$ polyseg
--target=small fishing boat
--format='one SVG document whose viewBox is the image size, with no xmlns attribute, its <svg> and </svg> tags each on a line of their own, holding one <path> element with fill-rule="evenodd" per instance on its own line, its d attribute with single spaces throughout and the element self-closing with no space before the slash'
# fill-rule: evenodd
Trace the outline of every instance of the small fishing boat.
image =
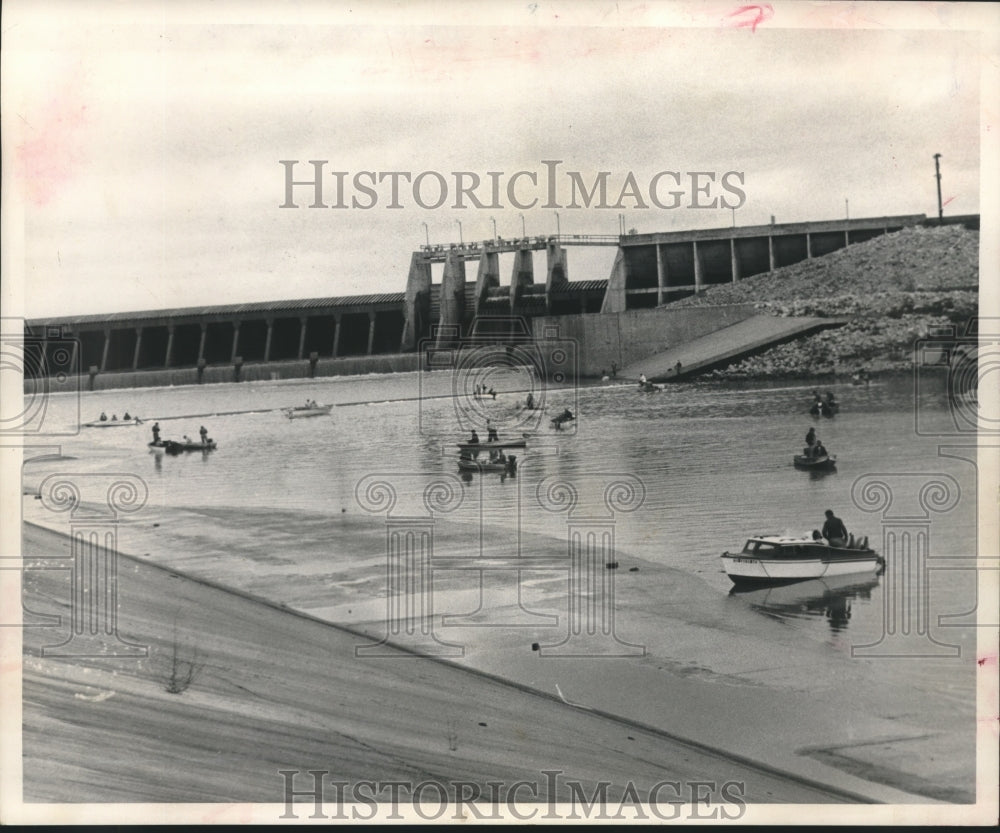
<svg viewBox="0 0 1000 833">
<path fill-rule="evenodd" d="M 458 468 L 462 471 L 497 472 L 506 473 L 512 475 L 516 472 L 517 464 L 516 457 L 511 456 L 503 460 L 477 460 L 462 458 L 458 459 Z"/>
<path fill-rule="evenodd" d="M 836 456 L 823 454 L 815 457 L 804 455 L 793 455 L 793 467 L 804 470 L 823 471 L 834 470 L 836 467 Z"/>
<path fill-rule="evenodd" d="M 210 438 L 203 442 L 187 441 L 161 440 L 148 443 L 149 447 L 154 450 L 161 449 L 168 454 L 177 455 L 186 452 L 201 451 L 205 452 L 215 450 L 217 446 L 216 442 Z"/>
<path fill-rule="evenodd" d="M 810 408 L 809 413 L 814 416 L 819 416 L 831 418 L 839 412 L 839 403 L 826 401 L 815 401 Z"/>
<path fill-rule="evenodd" d="M 96 428 L 104 428 L 119 427 L 136 426 L 142 424 L 142 420 L 137 418 L 128 418 L 130 419 L 96 421 L 85 423 L 83 427 Z"/>
<path fill-rule="evenodd" d="M 329 414 L 333 408 L 332 404 L 320 405 L 314 403 L 309 405 L 284 408 L 280 409 L 286 417 L 290 419 L 320 416 Z"/>
<path fill-rule="evenodd" d="M 524 439 L 519 440 L 503 441 L 500 440 L 476 443 L 458 443 L 457 447 L 464 451 L 481 451 L 496 450 L 508 448 L 526 448 L 527 441 Z"/>
<path fill-rule="evenodd" d="M 743 549 L 736 553 L 724 552 L 721 557 L 726 572 L 735 585 L 746 585 L 793 582 L 834 576 L 876 573 L 884 566 L 884 559 L 869 547 L 865 537 L 853 546 L 834 547 L 822 539 L 817 540 L 811 537 L 757 536 L 748 539 Z"/>
</svg>

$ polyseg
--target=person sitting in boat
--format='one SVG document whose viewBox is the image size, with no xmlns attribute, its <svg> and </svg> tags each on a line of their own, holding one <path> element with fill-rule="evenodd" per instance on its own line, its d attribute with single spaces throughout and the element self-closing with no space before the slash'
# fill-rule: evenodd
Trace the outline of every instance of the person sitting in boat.
<svg viewBox="0 0 1000 833">
<path fill-rule="evenodd" d="M 481 443 L 478 435 L 475 429 L 472 429 L 469 444 L 473 444 L 477 445 Z"/>
<path fill-rule="evenodd" d="M 158 422 L 155 422 L 152 428 L 153 442 L 158 444 L 160 441 L 160 428 Z"/>
<path fill-rule="evenodd" d="M 123 420 L 127 421 L 131 420 L 131 415 L 127 412 L 126 411 L 123 417 Z"/>
<path fill-rule="evenodd" d="M 105 412 L 102 412 L 99 419 L 102 422 L 108 421 L 108 418 Z"/>
<path fill-rule="evenodd" d="M 818 459 L 822 457 L 827 456 L 827 451 L 821 440 L 817 439 L 812 449 L 812 456 Z"/>
<path fill-rule="evenodd" d="M 574 419 L 575 418 L 569 409 L 565 409 L 561 414 L 552 420 L 552 422 L 557 429 L 561 429 L 563 423 Z"/>
<path fill-rule="evenodd" d="M 822 541 L 823 537 L 822 533 L 818 530 L 813 529 L 812 536 L 813 541 Z"/>
<path fill-rule="evenodd" d="M 810 428 L 805 437 L 806 446 L 803 450 L 803 455 L 809 457 L 814 456 L 814 449 L 817 439 L 814 426 Z"/>
<path fill-rule="evenodd" d="M 847 529 L 842 520 L 836 517 L 831 509 L 826 509 L 825 514 L 826 519 L 822 531 L 822 535 L 832 547 L 842 547 L 846 546 L 849 536 Z"/>
<path fill-rule="evenodd" d="M 642 389 L 647 389 L 647 380 L 644 373 L 640 375 L 639 382 L 639 387 Z"/>
<path fill-rule="evenodd" d="M 837 405 L 833 392 L 828 391 L 826 394 L 825 404 L 830 407 L 834 409 Z"/>
<path fill-rule="evenodd" d="M 193 444 L 193 442 L 189 436 L 185 434 L 183 437 L 185 444 Z"/>
</svg>

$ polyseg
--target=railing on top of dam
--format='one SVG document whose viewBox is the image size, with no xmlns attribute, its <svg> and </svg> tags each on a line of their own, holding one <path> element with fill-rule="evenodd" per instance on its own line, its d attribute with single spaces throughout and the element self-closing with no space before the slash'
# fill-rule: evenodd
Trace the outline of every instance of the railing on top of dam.
<svg viewBox="0 0 1000 833">
<path fill-rule="evenodd" d="M 545 249 L 551 243 L 557 243 L 563 246 L 570 245 L 586 246 L 595 245 L 607 246 L 620 244 L 622 236 L 616 235 L 584 234 L 560 235 L 526 236 L 515 238 L 505 238 L 499 237 L 487 240 L 452 243 L 422 244 L 418 250 L 431 260 L 444 259 L 450 254 L 456 254 L 465 257 L 474 257 L 485 253 L 498 253 Z"/>
</svg>

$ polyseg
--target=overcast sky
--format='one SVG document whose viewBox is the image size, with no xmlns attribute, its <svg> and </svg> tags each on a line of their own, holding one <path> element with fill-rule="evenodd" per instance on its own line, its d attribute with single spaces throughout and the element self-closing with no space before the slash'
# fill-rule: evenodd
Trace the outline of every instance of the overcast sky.
<svg viewBox="0 0 1000 833">
<path fill-rule="evenodd" d="M 520 235 L 522 213 L 527 234 L 618 233 L 619 219 L 641 232 L 732 225 L 729 208 L 691 208 L 692 201 L 738 203 L 737 225 L 797 221 L 937 212 L 933 154 L 940 153 L 946 214 L 979 213 L 983 57 L 994 46 L 970 27 L 980 12 L 958 4 L 771 4 L 740 11 L 738 4 L 495 4 L 378 6 L 352 11 L 347 4 L 250 4 L 230 13 L 228 4 L 177 4 L 19 3 L 5 4 L 3 55 L 5 234 L 11 241 L 4 266 L 7 310 L 18 305 L 31 317 L 404 290 L 411 251 L 423 243 L 478 240 Z M 389 180 L 377 185 L 374 208 L 312 208 L 312 187 L 295 186 L 297 209 L 285 208 L 285 173 L 281 160 L 298 160 L 296 179 L 312 178 L 311 160 L 325 160 L 324 201 L 336 202 L 334 171 L 346 171 L 344 200 L 374 201 L 351 185 L 356 172 L 440 172 L 450 189 L 441 208 L 422 208 L 404 178 L 393 209 Z M 569 251 L 570 280 L 607 277 L 614 249 Z M 599 171 L 609 171 L 607 208 L 570 207 L 570 171 L 589 187 Z M 471 171 L 484 181 L 476 193 L 484 207 L 455 208 L 454 171 Z M 659 208 L 649 200 L 649 181 L 661 170 L 681 173 L 680 189 L 668 178 L 658 180 L 661 203 L 680 190 L 679 208 Z M 557 210 L 547 206 L 545 160 L 559 160 Z M 522 176 L 513 194 L 528 210 L 511 205 L 506 183 L 520 169 L 537 174 L 538 187 Z M 700 196 L 692 195 L 689 172 L 713 172 L 717 179 Z M 424 204 L 437 200 L 436 177 L 421 182 Z M 741 192 L 723 190 L 719 178 L 730 170 Z M 500 182 L 499 208 L 492 201 L 488 171 Z M 631 172 L 640 191 L 618 200 Z"/>
</svg>

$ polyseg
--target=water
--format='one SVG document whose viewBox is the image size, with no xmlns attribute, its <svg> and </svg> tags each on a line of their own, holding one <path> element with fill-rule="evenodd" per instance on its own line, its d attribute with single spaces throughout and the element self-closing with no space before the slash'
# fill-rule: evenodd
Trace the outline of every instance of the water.
<svg viewBox="0 0 1000 833">
<path fill-rule="evenodd" d="M 578 491 L 577 514 L 605 514 L 604 490 L 615 472 L 636 477 L 645 491 L 641 509 L 615 515 L 618 550 L 696 575 L 721 594 L 731 587 L 716 558 L 722 550 L 739 548 L 748 534 L 806 534 L 822 525 L 824 508 L 833 508 L 853 533 L 881 541 L 880 515 L 863 513 L 851 502 L 852 483 L 862 475 L 875 472 L 945 473 L 956 479 L 964 495 L 953 511 L 931 516 L 932 556 L 965 556 L 975 553 L 975 471 L 971 464 L 936 454 L 940 438 L 916 436 L 913 381 L 905 377 L 863 388 L 833 387 L 845 402 L 839 417 L 818 420 L 805 413 L 813 384 L 675 385 L 658 394 L 639 394 L 629 386 L 603 385 L 547 393 L 545 414 L 521 411 L 525 378 L 514 372 L 493 375 L 498 398 L 465 402 L 485 439 L 484 415 L 492 416 L 505 439 L 531 433 L 528 450 L 513 449 L 521 464 L 516 479 L 493 474 L 465 475 L 469 498 L 454 519 L 491 524 L 565 538 L 566 514 L 544 511 L 537 502 L 538 483 L 557 476 Z M 248 525 L 262 511 L 319 516 L 359 512 L 354 486 L 376 471 L 396 478 L 402 502 L 417 510 L 423 481 L 398 474 L 439 472 L 457 475 L 455 443 L 468 437 L 456 427 L 456 410 L 447 373 L 340 379 L 82 393 L 78 403 L 83 422 L 96 419 L 99 412 L 139 414 L 145 425 L 101 430 L 86 428 L 60 442 L 61 454 L 75 457 L 74 472 L 134 472 L 150 485 L 150 501 L 143 514 L 166 522 L 174 510 L 228 509 L 242 512 Z M 148 451 L 149 428 L 155 418 L 164 438 L 197 437 L 201 424 L 220 445 L 216 452 L 169 457 Z M 810 424 L 839 461 L 835 473 L 796 472 L 790 465 Z M 851 598 L 850 628 L 860 637 L 875 637 L 882 630 L 880 583 Z M 307 400 L 338 403 L 331 416 L 288 421 L 276 409 Z M 45 425 L 71 428 L 77 405 L 74 397 L 51 397 Z M 942 608 L 961 613 L 966 585 L 957 573 L 939 584 Z M 824 630 L 824 616 L 809 607 L 783 614 L 802 628 Z M 65 462 L 41 462 L 25 467 L 26 487 L 67 466 Z M 922 395 L 920 410 L 946 419 L 949 406 L 941 391 Z M 553 431 L 548 420 L 567 406 L 581 417 L 567 431 Z M 903 488 L 917 489 L 924 482 L 917 477 Z M 843 617 L 829 626 L 846 628 Z"/>
<path fill-rule="evenodd" d="M 832 386 L 843 406 L 834 419 L 814 419 L 806 413 L 814 384 L 681 383 L 656 394 L 640 394 L 630 385 L 610 384 L 545 392 L 545 412 L 526 413 L 519 407 L 532 380 L 516 370 L 492 370 L 489 379 L 497 399 L 452 398 L 453 383 L 447 372 L 86 393 L 50 398 L 45 424 L 71 429 L 78 409 L 83 421 L 126 410 L 147 420 L 144 426 L 87 430 L 60 440 L 58 452 L 74 459 L 28 461 L 23 472 L 28 492 L 53 473 L 131 473 L 149 486 L 148 503 L 120 532 L 121 549 L 351 625 L 369 621 L 375 634 L 385 603 L 385 513 L 367 513 L 355 493 L 361 480 L 379 474 L 396 489 L 395 515 L 424 514 L 423 490 L 430 474 L 444 475 L 464 496 L 460 507 L 437 520 L 435 557 L 467 557 L 565 552 L 568 513 L 546 510 L 538 501 L 556 479 L 577 492 L 572 517 L 612 518 L 619 569 L 616 592 L 619 633 L 674 673 L 705 674 L 787 688 L 835 687 L 833 668 L 871 686 L 873 701 L 885 697 L 929 726 L 943 703 L 967 717 L 974 701 L 971 618 L 976 607 L 976 575 L 970 569 L 933 569 L 930 580 L 930 636 L 939 643 L 963 646 L 965 661 L 938 658 L 892 665 L 851 661 L 852 647 L 880 642 L 886 627 L 885 577 L 865 577 L 736 594 L 717 557 L 755 534 L 809 534 L 830 507 L 856 535 L 867 535 L 877 550 L 882 542 L 882 514 L 864 512 L 852 499 L 852 486 L 865 474 L 891 475 L 894 506 L 919 505 L 916 496 L 929 477 L 943 477 L 961 491 L 953 507 L 929 514 L 931 567 L 966 567 L 976 551 L 976 468 L 960 456 L 940 456 L 939 443 L 973 443 L 969 435 L 944 438 L 916 433 L 930 425 L 956 433 L 942 383 L 901 377 L 862 387 Z M 504 439 L 529 434 L 516 477 L 458 474 L 456 445 L 473 422 L 484 439 L 486 415 L 495 420 Z M 494 573 L 478 592 L 471 572 L 435 572 L 445 592 L 435 599 L 435 613 L 459 615 L 512 600 L 513 580 Z M 465 660 L 493 672 L 532 677 L 495 631 L 463 629 Z M 557 570 L 524 571 L 519 589 L 531 624 L 565 585 Z M 171 457 L 148 450 L 151 420 L 159 419 L 164 438 L 197 437 L 201 424 L 218 443 L 217 451 Z M 799 472 L 790 465 L 810 424 L 839 462 L 836 472 Z M 331 416 L 289 421 L 276 409 L 310 400 L 336 403 Z M 604 493 L 615 479 L 630 483 L 634 502 L 611 515 Z M 555 431 L 548 421 L 568 406 L 580 418 L 565 431 Z M 660 707 L 638 698 L 618 706 L 643 719 Z M 62 521 L 27 499 L 25 517 L 55 525 Z"/>
</svg>

